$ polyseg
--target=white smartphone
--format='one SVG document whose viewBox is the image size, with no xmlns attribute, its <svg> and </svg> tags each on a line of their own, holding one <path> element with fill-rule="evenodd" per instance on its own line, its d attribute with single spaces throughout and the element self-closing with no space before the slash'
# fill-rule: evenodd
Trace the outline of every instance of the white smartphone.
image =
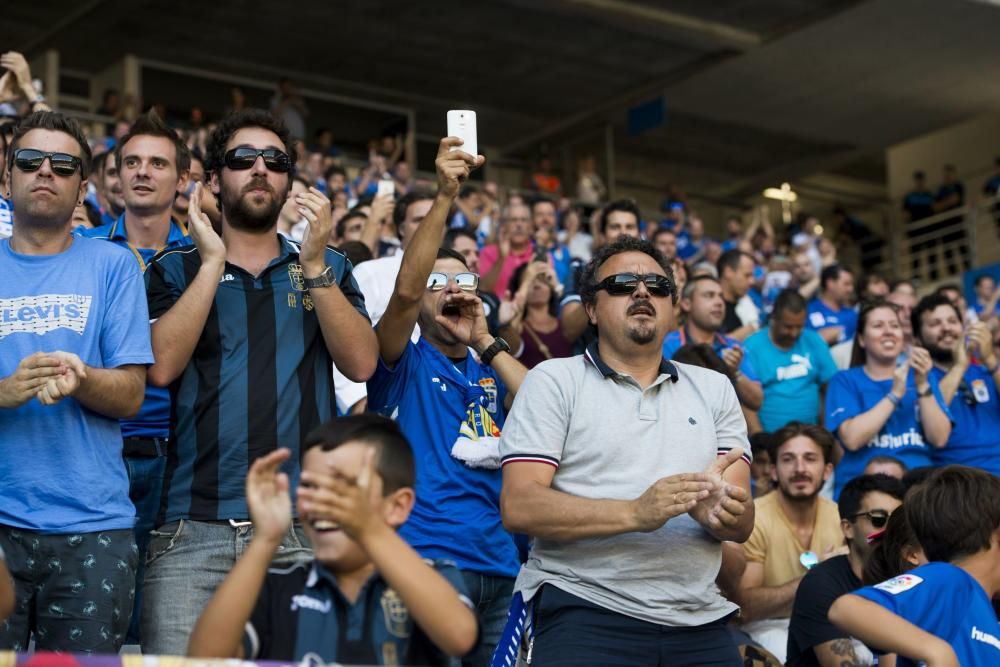
<svg viewBox="0 0 1000 667">
<path fill-rule="evenodd" d="M 471 110 L 449 110 L 447 113 L 447 132 L 448 136 L 457 137 L 463 139 L 464 143 L 459 149 L 473 156 L 478 155 L 476 112 Z"/>
<path fill-rule="evenodd" d="M 394 196 L 395 192 L 395 182 L 390 178 L 383 178 L 378 181 L 377 194 L 380 197 L 385 195 Z"/>
</svg>

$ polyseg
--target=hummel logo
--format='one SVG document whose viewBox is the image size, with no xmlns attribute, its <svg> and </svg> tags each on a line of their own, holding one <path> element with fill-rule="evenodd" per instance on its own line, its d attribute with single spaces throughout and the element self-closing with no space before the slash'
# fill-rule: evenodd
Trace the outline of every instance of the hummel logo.
<svg viewBox="0 0 1000 667">
<path fill-rule="evenodd" d="M 438 384 L 442 392 L 445 392 L 447 389 L 447 385 L 443 382 L 437 377 L 433 377 L 431 380 L 435 383 Z"/>
<path fill-rule="evenodd" d="M 234 275 L 230 273 L 229 273 L 224 274 L 224 275 L 220 281 L 220 283 L 232 281 L 235 281 L 236 279 Z"/>
</svg>

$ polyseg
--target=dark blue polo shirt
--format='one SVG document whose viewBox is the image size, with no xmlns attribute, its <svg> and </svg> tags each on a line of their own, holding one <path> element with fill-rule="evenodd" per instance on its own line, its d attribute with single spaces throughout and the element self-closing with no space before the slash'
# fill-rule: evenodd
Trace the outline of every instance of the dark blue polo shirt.
<svg viewBox="0 0 1000 667">
<path fill-rule="evenodd" d="M 138 414 L 134 418 L 121 420 L 122 438 L 165 438 L 169 437 L 170 401 L 169 390 L 147 384 L 143 403 Z M 160 251 L 188 246 L 192 243 L 184 227 L 172 218 L 166 244 L 162 249 L 137 248 L 128 239 L 123 215 L 116 220 L 92 229 L 82 229 L 77 232 L 80 236 L 107 240 L 129 250 L 139 263 L 140 270 L 144 271 L 149 261 Z"/>
<path fill-rule="evenodd" d="M 331 359 L 310 296 L 304 286 L 298 244 L 276 234 L 282 252 L 256 277 L 239 267 L 227 262 L 205 325 L 187 367 L 171 385 L 171 445 L 168 452 L 159 524 L 184 519 L 196 520 L 247 519 L 244 486 L 249 466 L 256 458 L 285 446 L 294 452 L 286 468 L 294 488 L 299 476 L 299 447 L 307 432 L 336 415 Z M 145 275 L 150 317 L 154 321 L 174 305 L 197 274 L 202 262 L 196 246 L 164 252 L 150 263 Z M 326 261 L 346 298 L 366 318 L 364 299 L 353 277 L 350 261 L 339 251 L 327 247 Z"/>
<path fill-rule="evenodd" d="M 414 620 L 398 594 L 376 573 L 365 583 L 353 604 L 342 594 L 334 576 L 317 561 L 269 571 L 244 633 L 243 646 L 245 659 L 300 662 L 308 655 L 315 655 L 325 663 L 377 665 L 448 665 L 448 659 L 430 640 Z M 472 608 L 460 572 L 452 565 L 443 561 L 429 561 L 440 574 L 446 578 L 466 605 Z"/>
<path fill-rule="evenodd" d="M 907 194 L 903 201 L 903 207 L 909 214 L 911 221 L 916 221 L 934 215 L 933 205 L 935 200 L 934 194 L 928 190 L 916 190 Z"/>
</svg>

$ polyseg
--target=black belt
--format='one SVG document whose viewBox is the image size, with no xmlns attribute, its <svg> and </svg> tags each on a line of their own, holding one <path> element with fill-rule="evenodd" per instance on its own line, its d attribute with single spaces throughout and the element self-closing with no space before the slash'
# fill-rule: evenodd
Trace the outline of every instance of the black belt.
<svg viewBox="0 0 1000 667">
<path fill-rule="evenodd" d="M 129 437 L 123 439 L 123 456 L 133 458 L 153 458 L 166 455 L 167 439 L 163 438 L 151 438 Z"/>
</svg>

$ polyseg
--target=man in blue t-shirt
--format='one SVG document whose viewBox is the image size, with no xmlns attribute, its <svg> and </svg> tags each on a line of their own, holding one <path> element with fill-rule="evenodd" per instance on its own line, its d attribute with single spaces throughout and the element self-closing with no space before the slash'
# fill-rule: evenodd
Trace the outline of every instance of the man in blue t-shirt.
<svg viewBox="0 0 1000 667">
<path fill-rule="evenodd" d="M 964 667 L 990 667 L 1000 664 L 1000 628 L 991 601 L 1000 591 L 1000 478 L 977 469 L 954 465 L 940 469 L 908 493 L 902 509 L 913 533 L 930 562 L 895 578 L 841 597 L 830 607 L 829 618 L 840 628 L 879 651 L 898 654 L 897 665 L 960 665 Z"/>
<path fill-rule="evenodd" d="M 663 358 L 671 359 L 678 349 L 687 344 L 708 344 L 730 369 L 735 377 L 735 389 L 742 405 L 750 410 L 759 410 L 763 400 L 763 391 L 752 363 L 739 341 L 721 333 L 722 324 L 725 314 L 725 304 L 720 283 L 713 276 L 701 275 L 687 282 L 681 296 L 680 305 L 685 317 L 685 323 L 681 328 L 668 334 L 663 343 Z"/>
<path fill-rule="evenodd" d="M 944 295 L 937 294 L 924 297 L 913 311 L 913 331 L 918 340 L 929 352 L 934 362 L 930 377 L 938 385 L 952 417 L 953 427 L 946 445 L 932 452 L 934 462 L 942 464 L 955 463 L 982 468 L 1000 476 L 1000 397 L 997 392 L 1000 379 L 1000 365 L 993 347 L 990 331 L 986 324 L 977 322 L 964 331 L 958 308 Z M 978 363 L 970 361 L 974 355 Z"/>
<path fill-rule="evenodd" d="M 138 119 L 117 145 L 113 155 L 107 158 L 118 171 L 125 204 L 124 213 L 113 222 L 80 232 L 82 236 L 107 240 L 129 251 L 141 270 L 161 250 L 188 246 L 191 242 L 184 227 L 171 218 L 175 195 L 186 188 L 191 161 L 190 150 L 177 134 L 150 111 Z M 147 384 L 142 407 L 136 416 L 122 421 L 123 452 L 130 481 L 130 497 L 136 509 L 135 535 L 140 565 L 137 573 L 135 603 L 129 630 L 128 643 L 139 643 L 142 579 L 146 549 L 159 507 L 165 468 L 170 425 L 170 398 L 168 389 Z"/>
<path fill-rule="evenodd" d="M 819 333 L 826 343 L 832 345 L 850 340 L 854 337 L 857 324 L 857 312 L 851 305 L 854 293 L 854 280 L 851 271 L 840 265 L 834 264 L 824 269 L 821 274 L 819 295 L 808 303 L 808 326 Z"/>
<path fill-rule="evenodd" d="M 451 148 L 461 146 L 461 140 L 448 137 L 441 142 L 437 158 L 438 190 L 433 204 L 408 244 L 390 302 L 376 329 L 381 356 L 376 372 L 368 382 L 368 409 L 395 417 L 410 440 L 417 460 L 416 505 L 400 533 L 424 558 L 452 560 L 459 567 L 482 622 L 481 642 L 466 664 L 487 665 L 502 632 L 520 562 L 513 537 L 504 529 L 499 510 L 500 483 L 499 436 L 511 401 L 527 371 L 510 353 L 506 343 L 489 334 L 481 301 L 476 295 L 478 276 L 469 270 L 461 254 L 440 247 L 448 213 L 461 182 L 483 159 Z M 421 338 L 414 344 L 409 336 L 419 321 Z"/>
<path fill-rule="evenodd" d="M 759 414 L 764 430 L 772 432 L 793 421 L 815 424 L 819 420 L 821 387 L 826 384 L 837 371 L 828 346 L 816 332 L 805 328 L 806 314 L 806 301 L 792 288 L 780 293 L 776 300 L 769 326 L 748 338 L 745 344 L 747 354 L 764 388 L 764 401 Z"/>
<path fill-rule="evenodd" d="M 33 635 L 39 650 L 74 652 L 118 653 L 128 625 L 137 559 L 133 530 L 135 512 L 128 496 L 128 479 L 123 461 L 119 419 L 135 416 L 140 406 L 147 365 L 153 361 L 141 274 L 129 253 L 112 245 L 71 235 L 72 213 L 85 194 L 91 155 L 82 131 L 74 121 L 54 112 L 37 112 L 22 120 L 11 141 L 7 178 L 18 218 L 11 239 L 0 241 L 0 472 L 0 544 L 15 583 L 17 607 L 0 629 L 0 650 L 26 651 Z"/>
</svg>

